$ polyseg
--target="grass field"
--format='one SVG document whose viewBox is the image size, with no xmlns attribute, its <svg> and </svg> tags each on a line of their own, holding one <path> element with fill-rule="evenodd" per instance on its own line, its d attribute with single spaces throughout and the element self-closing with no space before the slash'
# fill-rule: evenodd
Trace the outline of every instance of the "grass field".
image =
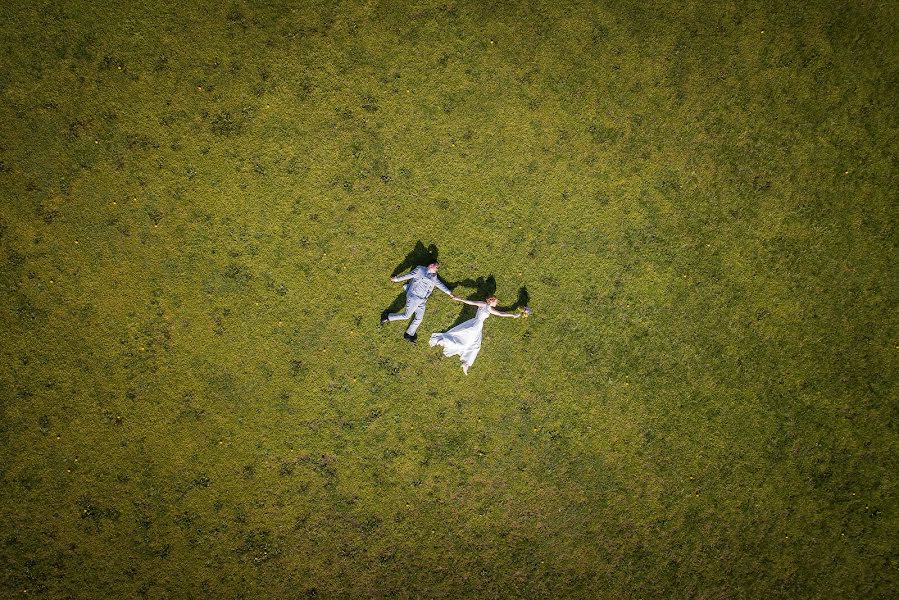
<svg viewBox="0 0 899 600">
<path fill-rule="evenodd" d="M 899 36 L 899 3 L 874 1 L 746 2 L 192 2 L 9 1 L 0 22 L 0 384 L 1 597 L 63 598 L 895 598 L 899 591 L 899 217 Z M 532 306 L 531 319 L 488 319 L 482 352 L 468 375 L 423 340 L 470 315 L 438 291 L 431 298 L 417 347 L 403 341 L 400 322 L 379 329 L 378 318 L 401 291 L 389 276 L 437 252 L 443 279 L 466 298 L 495 292 L 505 307 Z"/>
</svg>

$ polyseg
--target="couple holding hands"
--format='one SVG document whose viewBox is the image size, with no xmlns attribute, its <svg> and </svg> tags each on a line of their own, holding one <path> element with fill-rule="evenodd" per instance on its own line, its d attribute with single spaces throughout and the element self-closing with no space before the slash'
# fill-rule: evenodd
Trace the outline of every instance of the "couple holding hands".
<svg viewBox="0 0 899 600">
<path fill-rule="evenodd" d="M 390 313 L 380 321 L 382 326 L 390 321 L 405 320 L 414 317 L 403 338 L 415 344 L 417 330 L 424 316 L 427 300 L 435 287 L 439 289 L 456 301 L 478 307 L 475 317 L 443 333 L 433 333 L 428 341 L 431 346 L 442 345 L 445 357 L 459 356 L 462 363 L 462 370 L 467 375 L 469 368 L 473 363 L 480 349 L 484 321 L 491 315 L 503 317 L 519 318 L 530 314 L 530 309 L 525 307 L 516 313 L 503 312 L 496 309 L 497 297 L 490 295 L 483 301 L 475 301 L 467 300 L 455 295 L 436 275 L 440 264 L 435 261 L 425 266 L 417 266 L 405 275 L 391 277 L 391 281 L 396 282 L 411 281 L 404 286 L 406 293 L 406 304 L 403 312 Z"/>
</svg>

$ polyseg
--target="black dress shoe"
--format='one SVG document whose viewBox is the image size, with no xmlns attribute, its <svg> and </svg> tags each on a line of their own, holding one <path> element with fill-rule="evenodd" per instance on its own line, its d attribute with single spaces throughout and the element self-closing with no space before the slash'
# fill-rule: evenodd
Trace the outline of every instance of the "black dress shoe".
<svg viewBox="0 0 899 600">
<path fill-rule="evenodd" d="M 407 334 L 409 333 L 404 333 L 403 338 L 413 344 L 417 343 L 416 342 L 417 336 L 411 335 Z"/>
</svg>

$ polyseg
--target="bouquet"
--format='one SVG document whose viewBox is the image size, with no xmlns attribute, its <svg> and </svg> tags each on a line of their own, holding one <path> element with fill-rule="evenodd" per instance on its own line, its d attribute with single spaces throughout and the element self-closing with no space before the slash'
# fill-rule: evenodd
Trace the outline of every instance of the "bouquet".
<svg viewBox="0 0 899 600">
<path fill-rule="evenodd" d="M 522 317 L 526 318 L 530 316 L 532 312 L 530 308 L 525 306 L 518 309 L 518 311 L 521 316 Z"/>
</svg>

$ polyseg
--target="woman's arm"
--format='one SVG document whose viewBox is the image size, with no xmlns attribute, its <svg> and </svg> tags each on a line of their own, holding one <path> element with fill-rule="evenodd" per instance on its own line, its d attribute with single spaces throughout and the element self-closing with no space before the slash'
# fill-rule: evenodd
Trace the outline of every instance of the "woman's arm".
<svg viewBox="0 0 899 600">
<path fill-rule="evenodd" d="M 469 305 L 476 306 L 480 307 L 486 305 L 486 303 L 482 301 L 475 301 L 467 300 L 463 298 L 456 296 L 455 295 L 455 299 L 461 302 Z"/>
<path fill-rule="evenodd" d="M 506 313 L 495 309 L 491 307 L 489 310 L 492 315 L 503 317 L 520 318 L 522 313 Z"/>
</svg>

